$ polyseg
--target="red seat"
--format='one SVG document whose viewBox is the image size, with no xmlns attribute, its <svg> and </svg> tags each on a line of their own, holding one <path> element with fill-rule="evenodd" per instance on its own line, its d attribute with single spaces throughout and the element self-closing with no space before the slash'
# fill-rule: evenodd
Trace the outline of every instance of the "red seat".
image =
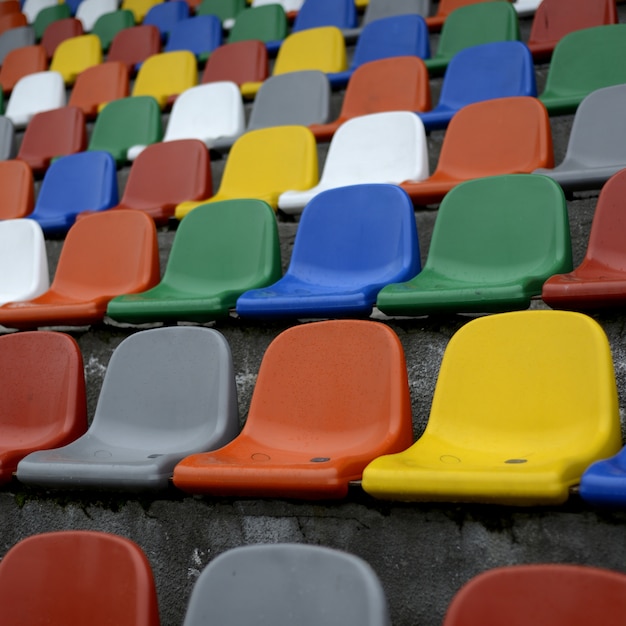
<svg viewBox="0 0 626 626">
<path fill-rule="evenodd" d="M 76 18 L 69 17 L 51 22 L 45 29 L 41 40 L 41 44 L 45 48 L 48 58 L 51 59 L 59 44 L 68 39 L 83 35 L 84 33 L 82 22 Z"/>
<path fill-rule="evenodd" d="M 0 69 L 0 84 L 4 92 L 7 93 L 11 91 L 19 79 L 26 75 L 48 70 L 48 60 L 45 48 L 41 45 L 34 45 L 21 47 L 10 51 L 5 57 L 4 61 Z"/>
<path fill-rule="evenodd" d="M 263 82 L 269 75 L 268 55 L 266 47 L 263 43 L 257 40 L 246 40 L 238 42 L 229 43 L 219 47 L 213 51 L 206 64 L 201 79 L 201 83 L 206 83 L 222 81 L 228 81 L 235 82 L 238 86 L 250 82 Z"/>
<path fill-rule="evenodd" d="M 122 62 L 111 61 L 88 68 L 79 74 L 72 89 L 68 103 L 71 106 L 79 107 L 89 120 L 95 119 L 101 106 L 111 101 L 127 97 L 129 93 L 129 75 L 127 65 Z"/>
<path fill-rule="evenodd" d="M 484 2 L 490 0 L 440 0 L 437 6 L 436 14 L 425 18 L 430 31 L 440 31 L 446 19 L 450 13 L 458 8 L 477 3 Z"/>
<path fill-rule="evenodd" d="M 161 48 L 161 39 L 159 31 L 157 27 L 153 25 L 140 25 L 124 29 L 117 33 L 113 39 L 107 55 L 107 61 L 119 61 L 125 63 L 130 76 L 136 72 L 136 66 L 144 61 L 149 57 L 160 52 Z"/>
<path fill-rule="evenodd" d="M 0 219 L 5 220 L 25 217 L 34 210 L 34 183 L 32 170 L 28 164 L 19 160 L 13 159 L 11 160 L 0 161 Z"/>
</svg>

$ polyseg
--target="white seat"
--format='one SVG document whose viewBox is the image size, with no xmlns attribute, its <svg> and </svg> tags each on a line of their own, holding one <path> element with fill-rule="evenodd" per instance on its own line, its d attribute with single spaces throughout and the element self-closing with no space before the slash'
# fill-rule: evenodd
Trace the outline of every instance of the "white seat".
<svg viewBox="0 0 626 626">
<path fill-rule="evenodd" d="M 39 224 L 33 220 L 27 219 L 12 219 L 0 221 L 0 304 L 11 302 L 29 300 L 38 296 L 47 290 L 49 286 L 49 276 L 44 234 Z"/>
<path fill-rule="evenodd" d="M 24 128 L 33 116 L 37 113 L 62 107 L 66 105 L 66 91 L 63 76 L 57 71 L 42 71 L 25 76 L 18 80 L 12 92 L 8 102 L 5 114 L 13 123 L 16 128 Z"/>
<path fill-rule="evenodd" d="M 514 0 L 513 5 L 515 9 L 519 16 L 529 16 L 534 14 L 536 10 L 543 0 Z"/>
<path fill-rule="evenodd" d="M 41 10 L 58 4 L 58 0 L 25 0 L 21 10 L 26 17 L 29 24 L 33 24 L 37 16 L 37 15 Z"/>
<path fill-rule="evenodd" d="M 324 190 L 343 186 L 367 183 L 382 183 L 397 184 L 409 179 L 423 180 L 429 176 L 429 167 L 426 136 L 423 124 L 416 114 L 405 111 L 398 111 L 372 114 L 353 118 L 343 123 L 332 138 L 319 184 L 306 191 L 287 191 L 280 195 L 277 207 L 286 213 L 300 212 L 311 199 Z"/>
<path fill-rule="evenodd" d="M 90 32 L 100 16 L 118 10 L 118 0 L 83 0 L 79 5 L 76 11 L 76 18 L 80 20 L 83 25 L 84 32 Z"/>
</svg>

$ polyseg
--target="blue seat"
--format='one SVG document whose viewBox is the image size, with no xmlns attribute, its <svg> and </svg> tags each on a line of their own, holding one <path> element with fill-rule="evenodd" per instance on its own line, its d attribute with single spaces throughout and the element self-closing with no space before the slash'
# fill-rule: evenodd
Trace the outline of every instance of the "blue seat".
<svg viewBox="0 0 626 626">
<path fill-rule="evenodd" d="M 365 63 L 379 59 L 400 56 L 417 56 L 423 59 L 430 58 L 430 44 L 428 27 L 424 18 L 417 14 L 393 16 L 376 20 L 366 25 L 358 39 L 354 50 L 354 54 L 349 69 L 343 72 L 329 74 L 329 79 L 333 87 L 342 87 L 346 85 L 353 71 Z"/>
<path fill-rule="evenodd" d="M 579 487 L 580 496 L 587 502 L 591 504 L 624 508 L 626 504 L 626 447 L 620 450 L 617 454 L 607 459 L 598 461 L 590 465 L 582 475 Z"/>
<path fill-rule="evenodd" d="M 335 26 L 341 29 L 355 28 L 357 24 L 357 12 L 354 0 L 305 0 L 295 19 L 291 32 L 296 32 L 307 29 L 325 26 Z"/>
<path fill-rule="evenodd" d="M 410 199 L 401 189 L 393 185 L 362 184 L 336 188 L 321 193 L 311 200 L 302 213 L 289 266 L 284 277 L 270 287 L 248 291 L 238 298 L 236 309 L 241 316 L 271 317 L 320 317 L 370 314 L 378 292 L 385 285 L 395 281 L 395 276 L 414 277 L 420 270 L 420 257 L 414 213 Z"/>
<path fill-rule="evenodd" d="M 419 114 L 427 131 L 446 128 L 452 117 L 461 107 L 476 102 L 490 99 L 513 96 L 537 96 L 535 74 L 532 56 L 527 46 L 519 41 L 502 41 L 473 46 L 460 51 L 452 59 L 445 74 L 438 104 L 433 110 Z"/>
<path fill-rule="evenodd" d="M 195 54 L 200 61 L 205 61 L 214 50 L 222 44 L 222 29 L 220 19 L 214 15 L 200 15 L 183 20 L 177 23 L 170 32 L 168 40 L 164 48 L 164 52 L 183 50 L 188 50 Z"/>
<path fill-rule="evenodd" d="M 74 223 L 78 214 L 85 211 L 102 211 L 118 204 L 118 188 L 115 162 L 110 153 L 103 151 L 92 151 L 79 153 L 62 157 L 52 163 L 45 175 L 33 211 L 28 217 L 38 222 L 46 235 L 63 235 Z"/>
<path fill-rule="evenodd" d="M 147 12 L 142 24 L 152 25 L 156 26 L 159 30 L 162 40 L 166 40 L 172 28 L 179 22 L 189 17 L 189 6 L 185 0 L 170 0 L 166 2 L 161 2 L 152 6 Z"/>
</svg>

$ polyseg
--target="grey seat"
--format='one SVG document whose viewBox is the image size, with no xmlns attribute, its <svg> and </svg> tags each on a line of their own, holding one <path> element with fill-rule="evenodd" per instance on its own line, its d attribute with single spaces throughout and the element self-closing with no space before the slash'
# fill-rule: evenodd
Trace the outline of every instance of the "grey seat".
<svg viewBox="0 0 626 626">
<path fill-rule="evenodd" d="M 108 366 L 98 401 L 93 421 L 86 434 L 64 447 L 30 454 L 23 459 L 17 471 L 18 479 L 24 483 L 57 488 L 107 488 L 127 490 L 166 489 L 175 464 L 187 455 L 220 447 L 230 441 L 239 431 L 239 424 L 235 381 L 230 349 L 226 339 L 216 330 L 198 327 L 164 327 L 137 332 L 129 336 L 115 349 Z"/>
<path fill-rule="evenodd" d="M 378 19 L 399 15 L 412 14 L 417 14 L 423 17 L 429 17 L 431 10 L 431 0 L 370 0 L 364 12 L 362 23 L 359 27 L 351 29 L 341 29 L 347 42 L 356 40 L 362 31 L 364 26 Z"/>
<path fill-rule="evenodd" d="M 322 124 L 329 121 L 330 109 L 330 96 L 331 90 L 329 81 L 325 73 L 315 70 L 308 70 L 281 74 L 270 77 L 264 82 L 256 96 L 252 109 L 247 129 L 249 131 L 273 126 Z"/>
<path fill-rule="evenodd" d="M 244 545 L 225 552 L 213 559 L 200 575 L 193 588 L 183 626 L 204 626 L 209 623 L 224 626 L 239 626 L 243 624 L 282 626 L 388 626 L 390 622 L 385 594 L 377 575 L 367 562 L 349 553 L 317 545 L 289 544 Z"/>
<path fill-rule="evenodd" d="M 560 164 L 551 169 L 543 168 L 536 170 L 532 173 L 547 175 L 559 183 L 567 191 L 599 189 L 616 172 L 626 167 L 626 126 L 623 122 L 624 111 L 626 107 L 626 83 L 595 90 L 583 99 L 575 114 L 564 159 Z"/>
<path fill-rule="evenodd" d="M 33 45 L 36 43 L 35 31 L 31 25 L 27 25 L 7 30 L 0 34 L 0 65 L 2 65 L 7 54 L 13 50 L 21 47 Z"/>
<path fill-rule="evenodd" d="M 0 115 L 0 161 L 8 160 L 14 158 L 17 152 L 17 146 L 14 125 L 8 117 Z"/>
</svg>

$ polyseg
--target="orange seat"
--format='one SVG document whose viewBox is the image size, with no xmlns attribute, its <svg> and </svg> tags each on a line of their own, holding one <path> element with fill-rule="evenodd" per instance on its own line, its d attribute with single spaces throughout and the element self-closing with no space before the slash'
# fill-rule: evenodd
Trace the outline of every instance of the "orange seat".
<svg viewBox="0 0 626 626">
<path fill-rule="evenodd" d="M 37 298 L 28 301 L 6 304 L 0 308 L 0 324 L 15 328 L 28 328 L 53 325 L 87 325 L 103 319 L 109 301 L 115 296 L 143 291 L 157 284 L 160 276 L 157 237 L 154 222 L 146 215 L 138 211 L 120 210 L 97 213 L 77 221 L 69 230 L 62 248 L 54 278 L 49 290 Z"/>
<path fill-rule="evenodd" d="M 317 124 L 309 126 L 318 141 L 329 141 L 339 126 L 346 121 L 355 117 L 375 113 L 394 111 L 426 111 L 431 109 L 431 97 L 428 71 L 422 59 L 414 56 L 381 59 L 363 64 L 355 70 L 348 83 L 339 116 L 335 121 L 325 124 Z"/>
<path fill-rule="evenodd" d="M 124 29 L 118 32 L 113 39 L 110 46 L 107 57 L 107 61 L 119 61 L 125 63 L 128 69 L 130 76 L 136 72 L 136 66 L 144 61 L 149 57 L 160 52 L 161 48 L 161 39 L 159 31 L 157 27 L 153 25 L 139 25 L 133 27 Z"/>
<path fill-rule="evenodd" d="M 16 158 L 27 163 L 35 174 L 43 174 L 50 164 L 53 158 L 85 151 L 87 143 L 87 135 L 85 118 L 81 109 L 71 106 L 68 106 L 39 113 L 33 116 L 26 129 Z"/>
<path fill-rule="evenodd" d="M 437 166 L 433 174 L 423 181 L 405 181 L 401 185 L 416 204 L 423 205 L 440 202 L 443 197 L 452 187 L 465 180 L 502 174 L 530 173 L 539 167 L 553 167 L 554 158 L 549 118 L 544 105 L 535 98 L 524 96 L 488 100 L 471 104 L 460 109 L 452 119 L 444 137 Z"/>
<path fill-rule="evenodd" d="M 0 161 L 0 220 L 5 220 L 25 217 L 34 210 L 34 182 L 31 168 L 27 163 L 17 160 Z"/>
<path fill-rule="evenodd" d="M 399 339 L 390 328 L 377 322 L 360 320 L 333 320 L 295 326 L 281 333 L 271 344 L 263 357 L 246 422 L 240 435 L 220 450 L 188 456 L 175 467 L 173 479 L 176 486 L 186 491 L 219 495 L 312 499 L 345 497 L 350 480 L 359 480 L 367 461 L 391 450 L 401 450 L 412 443 L 412 419 L 405 360 Z"/>
<path fill-rule="evenodd" d="M 60 446 L 70 443 L 87 431 L 87 413 L 82 356 L 78 345 L 74 339 L 66 334 L 46 331 L 9 334 L 0 338 L 0 484 L 10 481 L 19 461 L 31 452 Z M 9 601 L 3 598 L 0 602 L 0 623 L 8 625 L 16 622 L 4 621 L 7 604 L 15 604 L 14 598 Z M 0 596 L 5 590 L 6 581 L 0 574 Z"/>
<path fill-rule="evenodd" d="M 215 49 L 210 56 L 205 66 L 201 79 L 201 83 L 207 83 L 223 81 L 235 82 L 238 86 L 250 82 L 263 82 L 269 75 L 268 53 L 265 45 L 256 39 L 225 44 Z"/>
<path fill-rule="evenodd" d="M 72 89 L 69 100 L 67 105 L 80 107 L 87 119 L 94 120 L 101 106 L 111 101 L 127 97 L 129 93 L 129 76 L 127 65 L 122 62 L 111 61 L 88 68 L 79 75 Z"/>
<path fill-rule="evenodd" d="M 17 48 L 11 51 L 7 54 L 0 69 L 0 84 L 4 93 L 10 92 L 20 78 L 29 74 L 44 71 L 48 69 L 48 60 L 45 48 L 41 45 L 34 45 Z"/>
<path fill-rule="evenodd" d="M 18 0 L 3 0 L 0 4 L 0 15 L 5 15 L 11 13 L 17 13 L 21 12 L 20 4 Z"/>
<path fill-rule="evenodd" d="M 11 12 L 4 15 L 0 15 L 0 34 L 17 27 L 26 26 L 28 23 L 27 17 L 23 13 L 19 12 Z"/>
<path fill-rule="evenodd" d="M 40 43 L 45 49 L 49 60 L 52 58 L 57 47 L 64 41 L 71 38 L 80 36 L 84 34 L 82 22 L 76 18 L 69 17 L 51 22 L 45 29 Z"/>
<path fill-rule="evenodd" d="M 440 0 L 437 6 L 437 10 L 435 15 L 425 18 L 430 31 L 440 31 L 446 19 L 451 12 L 461 7 L 491 0 Z"/>
<path fill-rule="evenodd" d="M 117 626 L 159 626 L 158 602 L 151 566 L 142 550 L 133 542 L 121 536 L 96 531 L 73 530 L 46 533 L 30 536 L 14 545 L 6 554 L 0 563 L 0 622 L 5 626 L 56 624 L 102 626 L 113 624 Z"/>
</svg>

